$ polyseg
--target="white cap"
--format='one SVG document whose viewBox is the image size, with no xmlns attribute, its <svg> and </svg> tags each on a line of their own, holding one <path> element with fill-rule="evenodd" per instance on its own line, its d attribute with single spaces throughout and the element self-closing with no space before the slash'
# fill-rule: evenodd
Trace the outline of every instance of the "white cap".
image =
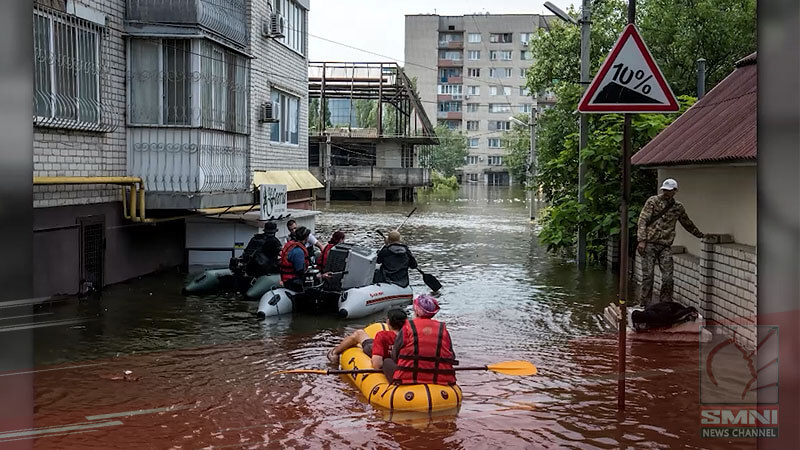
<svg viewBox="0 0 800 450">
<path fill-rule="evenodd" d="M 678 187 L 677 181 L 673 179 L 668 179 L 664 180 L 660 189 L 663 190 L 676 190 Z"/>
</svg>

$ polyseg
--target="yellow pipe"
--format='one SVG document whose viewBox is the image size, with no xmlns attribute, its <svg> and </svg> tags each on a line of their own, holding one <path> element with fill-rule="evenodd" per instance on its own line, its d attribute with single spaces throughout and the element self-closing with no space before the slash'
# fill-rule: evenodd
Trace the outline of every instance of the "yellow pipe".
<svg viewBox="0 0 800 450">
<path fill-rule="evenodd" d="M 141 184 L 143 180 L 139 177 L 104 177 L 100 176 L 94 177 L 69 177 L 65 176 L 53 177 L 39 177 L 33 176 L 33 185 L 45 185 L 68 184 L 124 184 L 129 185 L 137 183 Z"/>
</svg>

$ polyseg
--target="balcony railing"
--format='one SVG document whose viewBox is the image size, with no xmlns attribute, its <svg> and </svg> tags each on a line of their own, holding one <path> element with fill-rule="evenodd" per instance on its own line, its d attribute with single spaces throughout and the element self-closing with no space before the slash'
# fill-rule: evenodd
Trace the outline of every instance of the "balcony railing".
<svg viewBox="0 0 800 450">
<path fill-rule="evenodd" d="M 439 49 L 463 49 L 464 45 L 463 41 L 457 41 L 454 40 L 450 41 L 439 41 L 438 46 Z"/>
<path fill-rule="evenodd" d="M 191 25 L 199 26 L 211 31 L 243 47 L 248 45 L 249 38 L 248 25 L 246 17 L 247 10 L 245 0 L 127 0 L 126 20 L 146 24 Z"/>
<path fill-rule="evenodd" d="M 155 127 L 128 127 L 128 174 L 142 178 L 148 192 L 199 193 L 246 191 L 248 187 L 247 158 L 248 144 L 247 135 L 195 128 Z"/>
<path fill-rule="evenodd" d="M 439 59 L 438 62 L 438 66 L 441 67 L 463 67 L 463 60 Z"/>
<path fill-rule="evenodd" d="M 389 187 L 413 187 L 430 185 L 430 169 L 422 168 L 390 168 L 370 166 L 331 166 L 328 173 L 331 178 L 332 187 L 337 188 Z M 312 167 L 311 172 L 321 178 L 322 174 L 322 169 L 318 167 Z"/>
</svg>

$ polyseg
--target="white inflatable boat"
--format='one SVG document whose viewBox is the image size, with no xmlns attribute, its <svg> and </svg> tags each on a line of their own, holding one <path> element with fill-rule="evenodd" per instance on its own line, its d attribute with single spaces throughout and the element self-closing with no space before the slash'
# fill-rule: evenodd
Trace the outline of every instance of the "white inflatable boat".
<svg viewBox="0 0 800 450">
<path fill-rule="evenodd" d="M 310 271 L 305 284 L 308 289 L 303 294 L 283 288 L 274 288 L 266 292 L 261 298 L 257 313 L 258 318 L 263 318 L 307 310 L 336 312 L 341 317 L 351 319 L 361 318 L 387 310 L 393 307 L 411 304 L 414 292 L 411 287 L 403 287 L 388 283 L 372 283 L 377 256 L 374 250 L 347 244 L 340 244 L 330 250 L 325 271 L 334 275 L 318 284 L 314 271 Z"/>
<path fill-rule="evenodd" d="M 704 317 L 698 313 L 694 319 L 682 322 L 669 327 L 638 330 L 633 327 L 633 323 L 632 314 L 636 311 L 643 311 L 644 307 L 629 307 L 627 310 L 627 336 L 629 340 L 647 341 L 656 342 L 709 342 L 713 336 L 704 326 Z M 604 309 L 603 317 L 607 324 L 615 330 L 619 328 L 620 309 L 616 304 L 612 303 Z"/>
</svg>

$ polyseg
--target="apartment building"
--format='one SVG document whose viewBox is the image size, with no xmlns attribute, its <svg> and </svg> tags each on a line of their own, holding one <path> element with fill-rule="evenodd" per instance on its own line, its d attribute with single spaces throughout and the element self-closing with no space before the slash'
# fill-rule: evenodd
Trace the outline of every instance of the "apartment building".
<svg viewBox="0 0 800 450">
<path fill-rule="evenodd" d="M 253 177 L 269 181 L 269 171 L 307 168 L 307 0 L 55 0 L 33 0 L 34 63 L 34 206 L 35 296 L 82 293 L 185 262 L 188 221 L 212 208 L 233 208 L 254 203 Z M 308 199 L 309 192 L 294 195 Z"/>
<path fill-rule="evenodd" d="M 531 95 L 526 88 L 526 72 L 534 57 L 528 48 L 528 41 L 538 28 L 545 27 L 552 17 L 532 14 L 510 14 L 492 15 L 487 13 L 461 16 L 407 15 L 405 25 L 405 70 L 411 78 L 416 78 L 419 95 L 428 115 L 437 118 L 437 123 L 465 132 L 468 137 L 469 155 L 459 173 L 460 182 L 496 185 L 509 185 L 514 181 L 504 163 L 505 151 L 502 134 L 511 128 L 510 116 L 521 113 L 528 114 L 534 109 L 540 109 L 555 99 L 550 95 Z"/>
</svg>

